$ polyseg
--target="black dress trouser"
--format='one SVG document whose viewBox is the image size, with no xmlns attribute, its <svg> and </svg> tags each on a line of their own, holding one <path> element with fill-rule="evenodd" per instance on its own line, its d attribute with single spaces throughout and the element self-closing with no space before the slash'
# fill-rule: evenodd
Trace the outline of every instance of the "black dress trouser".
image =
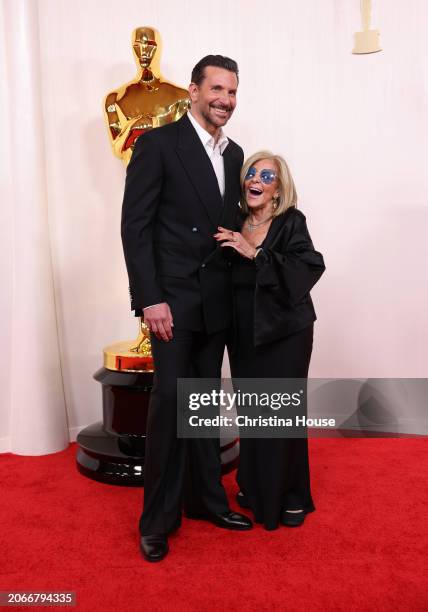
<svg viewBox="0 0 428 612">
<path fill-rule="evenodd" d="M 221 483 L 220 443 L 218 439 L 177 439 L 177 378 L 199 377 L 204 378 L 220 378 L 226 337 L 226 330 L 209 335 L 203 332 L 173 329 L 173 340 L 166 342 L 157 339 L 152 333 L 151 340 L 155 369 L 154 382 L 149 405 L 145 463 L 144 507 L 140 522 L 141 535 L 166 534 L 180 523 L 184 483 L 187 478 L 186 488 L 191 491 L 191 498 L 185 500 L 190 511 L 206 510 L 216 513 L 227 512 L 229 508 L 225 491 Z"/>
</svg>

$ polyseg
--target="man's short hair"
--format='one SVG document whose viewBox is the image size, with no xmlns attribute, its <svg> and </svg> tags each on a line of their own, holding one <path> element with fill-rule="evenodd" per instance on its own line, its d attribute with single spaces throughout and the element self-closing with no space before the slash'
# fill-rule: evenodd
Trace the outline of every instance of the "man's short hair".
<svg viewBox="0 0 428 612">
<path fill-rule="evenodd" d="M 231 72 L 235 73 L 235 74 L 239 83 L 238 68 L 237 62 L 228 57 L 220 55 L 207 55 L 200 60 L 195 66 L 192 71 L 191 78 L 191 82 L 199 86 L 205 78 L 205 68 L 209 66 L 222 68 Z"/>
</svg>

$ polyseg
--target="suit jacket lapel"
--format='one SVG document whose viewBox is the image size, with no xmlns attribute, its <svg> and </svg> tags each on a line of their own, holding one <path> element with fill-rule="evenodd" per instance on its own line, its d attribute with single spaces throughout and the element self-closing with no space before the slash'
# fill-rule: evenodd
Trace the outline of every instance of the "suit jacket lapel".
<svg viewBox="0 0 428 612">
<path fill-rule="evenodd" d="M 224 206 L 220 221 L 220 225 L 230 228 L 234 227 L 238 208 L 237 205 L 240 196 L 239 175 L 240 170 L 239 161 L 237 161 L 233 155 L 230 143 L 224 151 L 223 155 L 225 175 L 225 187 Z"/>
<path fill-rule="evenodd" d="M 217 179 L 211 162 L 204 148 L 198 135 L 191 124 L 186 115 L 182 119 L 177 122 L 179 131 L 177 147 L 177 153 L 191 182 L 196 190 L 214 226 L 217 227 L 223 207 L 223 201 L 220 192 Z"/>
</svg>

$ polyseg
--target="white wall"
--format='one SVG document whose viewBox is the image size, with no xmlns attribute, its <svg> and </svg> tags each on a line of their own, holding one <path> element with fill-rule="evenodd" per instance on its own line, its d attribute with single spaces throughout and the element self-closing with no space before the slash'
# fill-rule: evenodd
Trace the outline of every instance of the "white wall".
<svg viewBox="0 0 428 612">
<path fill-rule="evenodd" d="M 318 317 L 311 375 L 323 377 L 424 377 L 427 371 L 427 275 L 428 181 L 426 167 L 428 133 L 427 4 L 421 0 L 413 0 L 405 5 L 397 0 L 373 0 L 373 26 L 380 28 L 383 51 L 374 55 L 352 56 L 353 33 L 360 29 L 359 0 L 264 0 L 238 0 L 217 4 L 199 1 L 75 0 L 39 0 L 39 15 L 44 123 L 41 127 L 45 136 L 47 191 L 60 345 L 69 426 L 73 432 L 101 417 L 101 392 L 91 375 L 102 363 L 102 347 L 114 341 L 135 336 L 136 324 L 129 311 L 127 280 L 120 240 L 119 225 L 125 168 L 111 153 L 102 114 L 102 98 L 108 91 L 134 77 L 135 71 L 130 45 L 130 33 L 136 26 L 151 25 L 159 30 L 163 38 L 162 71 L 166 78 L 186 87 L 194 63 L 207 53 L 223 53 L 236 59 L 241 69 L 237 108 L 226 132 L 243 146 L 247 156 L 262 147 L 281 153 L 289 161 L 315 245 L 325 256 L 327 270 L 313 294 Z M 4 300 L 1 305 L 2 345 L 0 360 L 0 439 L 8 436 L 9 408 L 8 383 L 12 283 L 8 266 L 13 218 L 7 206 L 2 212 L 1 265 Z M 25 155 L 25 143 L 13 144 L 14 155 Z"/>
</svg>

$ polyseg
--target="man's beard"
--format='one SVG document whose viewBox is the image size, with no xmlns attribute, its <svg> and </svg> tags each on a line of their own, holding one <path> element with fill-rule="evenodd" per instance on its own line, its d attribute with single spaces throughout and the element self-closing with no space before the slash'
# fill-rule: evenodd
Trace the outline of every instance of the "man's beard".
<svg viewBox="0 0 428 612">
<path fill-rule="evenodd" d="M 208 113 L 210 112 L 201 112 L 202 115 L 206 121 L 208 123 L 214 127 L 218 127 L 218 125 L 215 121 L 213 117 Z M 229 120 L 231 111 L 230 108 L 224 107 L 220 107 L 220 110 L 225 110 L 229 114 L 224 117 L 225 123 Z M 216 108 L 218 107 L 211 106 L 208 108 Z M 220 119 L 222 118 L 217 118 Z"/>
</svg>

